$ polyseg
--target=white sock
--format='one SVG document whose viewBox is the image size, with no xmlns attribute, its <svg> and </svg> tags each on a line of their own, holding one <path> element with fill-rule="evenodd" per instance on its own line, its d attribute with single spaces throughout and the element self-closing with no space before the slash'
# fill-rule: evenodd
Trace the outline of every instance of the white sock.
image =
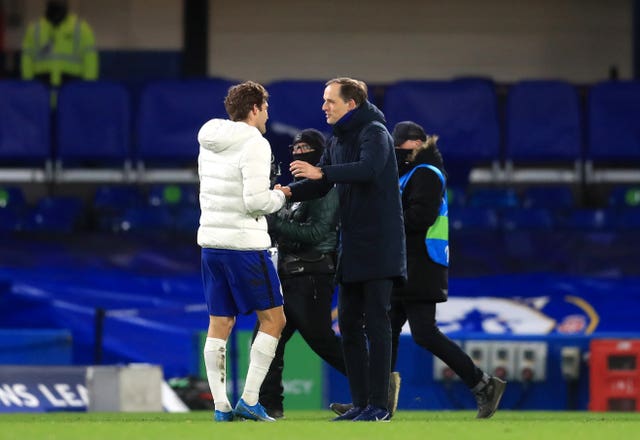
<svg viewBox="0 0 640 440">
<path fill-rule="evenodd" d="M 278 342 L 278 339 L 263 332 L 258 332 L 256 337 L 251 347 L 250 356 L 250 362 L 247 374 L 244 390 L 241 398 L 249 405 L 255 405 L 259 399 L 259 390 L 273 360 Z"/>
<path fill-rule="evenodd" d="M 232 410 L 227 394 L 226 383 L 226 341 L 221 339 L 207 337 L 203 351 L 205 364 L 209 386 L 214 399 L 215 409 L 220 411 L 227 412 Z"/>
</svg>

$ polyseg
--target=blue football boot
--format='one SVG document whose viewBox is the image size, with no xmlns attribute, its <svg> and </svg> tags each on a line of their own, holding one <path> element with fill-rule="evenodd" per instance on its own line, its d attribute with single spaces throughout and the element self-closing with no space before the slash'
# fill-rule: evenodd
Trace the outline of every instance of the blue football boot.
<svg viewBox="0 0 640 440">
<path fill-rule="evenodd" d="M 257 421 L 271 422 L 275 422 L 276 420 L 268 415 L 265 409 L 259 402 L 255 405 L 251 406 L 249 405 L 241 398 L 238 402 L 233 412 L 234 416 L 238 418 Z"/>
</svg>

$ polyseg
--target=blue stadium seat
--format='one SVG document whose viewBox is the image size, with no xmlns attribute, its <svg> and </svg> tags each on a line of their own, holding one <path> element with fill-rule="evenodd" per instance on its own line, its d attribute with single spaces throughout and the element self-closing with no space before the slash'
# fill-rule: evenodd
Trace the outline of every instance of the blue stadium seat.
<svg viewBox="0 0 640 440">
<path fill-rule="evenodd" d="M 554 225 L 553 217 L 549 209 L 542 207 L 537 207 L 535 208 L 515 208 L 502 210 L 500 214 L 500 220 L 503 227 L 506 231 L 523 230 L 551 230 Z"/>
<path fill-rule="evenodd" d="M 93 200 L 93 209 L 98 211 L 111 210 L 122 210 L 140 205 L 142 204 L 142 196 L 137 186 L 129 185 L 116 186 L 112 185 L 102 185 L 97 188 L 96 189 Z"/>
<path fill-rule="evenodd" d="M 640 208 L 640 185 L 620 185 L 612 189 L 609 198 L 609 207 L 626 208 Z"/>
<path fill-rule="evenodd" d="M 127 89 L 121 84 L 102 81 L 75 81 L 66 85 L 61 89 L 58 101 L 56 180 L 106 180 L 108 174 L 116 172 L 112 180 L 123 181 L 127 178 L 126 164 L 131 161 L 131 103 Z"/>
<path fill-rule="evenodd" d="M 201 80 L 163 80 L 150 83 L 142 90 L 137 129 L 138 139 L 137 157 L 144 161 L 165 161 L 169 162 L 174 160 L 195 161 L 198 154 L 197 134 L 201 126 L 212 118 L 228 118 L 224 106 L 224 99 L 230 86 L 235 83 L 222 79 L 205 79 Z"/>
<path fill-rule="evenodd" d="M 5 233 L 9 233 L 19 231 L 23 228 L 23 220 L 21 214 L 17 210 L 11 209 L 0 209 L 0 235 Z"/>
<path fill-rule="evenodd" d="M 539 186 L 527 187 L 523 192 L 522 201 L 523 199 L 523 207 L 528 208 L 537 208 L 542 207 L 556 209 L 572 208 L 576 205 L 571 187 L 558 185 L 554 185 L 552 186 Z"/>
<path fill-rule="evenodd" d="M 48 169 L 51 163 L 51 144 L 49 91 L 39 82 L 3 80 L 0 83 L 0 135 L 0 180 L 11 181 L 42 181 L 48 178 Z"/>
<path fill-rule="evenodd" d="M 118 229 L 114 227 L 115 219 L 121 216 L 128 209 L 144 205 L 143 197 L 137 186 L 131 185 L 102 185 L 96 188 L 91 209 L 96 226 L 99 231 L 110 232 L 114 232 Z"/>
<path fill-rule="evenodd" d="M 510 188 L 481 188 L 474 191 L 468 196 L 467 205 L 472 207 L 485 208 L 512 208 L 520 206 L 520 201 L 516 192 Z"/>
<path fill-rule="evenodd" d="M 452 230 L 497 230 L 499 225 L 498 215 L 495 209 L 483 207 L 456 207 L 449 210 L 449 225 Z"/>
<path fill-rule="evenodd" d="M 587 177 L 589 181 L 596 182 L 640 181 L 640 122 L 640 81 L 612 81 L 597 84 L 590 89 L 588 104 L 588 116 L 589 120 L 587 156 L 589 160 Z"/>
<path fill-rule="evenodd" d="M 451 180 L 458 182 L 466 182 L 469 170 L 479 163 L 490 163 L 495 166 L 500 158 L 500 139 L 495 91 L 490 82 L 484 81 L 455 80 L 453 81 L 402 81 L 391 85 L 387 88 L 384 105 L 384 110 L 390 130 L 396 123 L 406 120 L 412 120 L 422 125 L 428 133 L 440 136 L 438 143 L 444 157 Z"/>
<path fill-rule="evenodd" d="M 565 211 L 557 211 L 558 216 L 556 220 L 557 224 L 563 228 L 569 230 L 592 231 L 607 230 L 611 230 L 616 226 L 614 221 L 615 215 L 611 210 L 605 209 L 597 209 L 584 208 Z"/>
<path fill-rule="evenodd" d="M 568 83 L 557 81 L 523 81 L 511 87 L 508 94 L 506 109 L 506 131 L 505 156 L 508 172 L 508 179 L 514 181 L 541 181 L 548 182 L 552 180 L 571 181 L 581 181 L 581 163 L 583 158 L 582 121 L 578 95 L 575 87 Z"/>
<path fill-rule="evenodd" d="M 199 189 L 196 185 L 178 184 L 155 184 L 150 187 L 148 197 L 148 204 L 152 206 L 180 206 L 189 205 L 198 207 L 199 203 Z"/>
<path fill-rule="evenodd" d="M 23 191 L 21 187 L 15 186 L 0 186 L 0 210 L 5 209 L 22 209 L 25 205 L 25 199 Z"/>
<path fill-rule="evenodd" d="M 115 232 L 121 232 L 128 233 L 135 232 L 138 234 L 151 234 L 173 232 L 174 224 L 173 216 L 168 207 L 164 206 L 141 206 L 132 208 L 126 210 L 122 215 L 115 219 L 111 229 Z"/>
<path fill-rule="evenodd" d="M 640 208 L 624 208 L 618 211 L 616 217 L 615 223 L 617 228 L 625 230 L 635 231 L 636 232 L 640 231 Z"/>
<path fill-rule="evenodd" d="M 266 86 L 269 96 L 269 112 L 270 128 L 277 133 L 286 134 L 292 137 L 301 130 L 307 128 L 314 128 L 325 133 L 330 132 L 330 128 L 326 121 L 325 115 L 322 110 L 325 81 L 297 80 L 274 81 Z"/>
<path fill-rule="evenodd" d="M 455 186 L 448 186 L 447 189 L 448 206 L 466 206 L 467 198 L 465 190 L 463 188 Z"/>
<path fill-rule="evenodd" d="M 13 232 L 22 229 L 22 217 L 27 207 L 22 189 L 16 186 L 0 186 L 0 233 L 7 232 Z"/>
<path fill-rule="evenodd" d="M 384 110 L 390 128 L 400 121 L 413 120 L 423 126 L 429 134 L 438 134 L 440 147 L 445 158 L 472 160 L 491 160 L 499 158 L 499 132 L 495 92 L 486 81 L 402 81 L 389 86 L 385 96 Z"/>
<path fill-rule="evenodd" d="M 75 197 L 59 196 L 46 196 L 39 200 L 36 206 L 28 216 L 25 222 L 25 229 L 34 232 L 40 231 L 45 232 L 70 233 L 76 230 L 80 226 L 82 219 L 84 207 L 81 199 Z"/>
<path fill-rule="evenodd" d="M 188 206 L 183 206 L 176 212 L 175 217 L 175 227 L 177 232 L 183 234 L 195 235 L 199 226 L 200 214 L 200 210 L 198 207 Z"/>
</svg>

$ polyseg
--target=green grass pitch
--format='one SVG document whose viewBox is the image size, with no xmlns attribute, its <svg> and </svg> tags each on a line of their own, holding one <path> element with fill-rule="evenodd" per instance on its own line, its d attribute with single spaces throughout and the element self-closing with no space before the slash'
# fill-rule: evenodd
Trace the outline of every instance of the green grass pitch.
<svg viewBox="0 0 640 440">
<path fill-rule="evenodd" d="M 571 439 L 640 439 L 640 413 L 547 412 L 531 411 L 500 411 L 490 420 L 476 420 L 473 411 L 399 411 L 390 423 L 377 423 L 329 422 L 333 415 L 330 411 L 291 411 L 286 411 L 286 418 L 275 423 L 240 422 L 226 423 L 213 423 L 210 412 L 173 413 L 89 413 L 9 414 L 0 414 L 0 439 L 31 440 L 99 440 L 144 439 L 163 440 L 167 439 L 186 440 L 289 440 L 321 440 L 376 439 L 393 440 L 432 439 L 436 440 L 459 439 L 489 440 L 512 439 Z"/>
</svg>

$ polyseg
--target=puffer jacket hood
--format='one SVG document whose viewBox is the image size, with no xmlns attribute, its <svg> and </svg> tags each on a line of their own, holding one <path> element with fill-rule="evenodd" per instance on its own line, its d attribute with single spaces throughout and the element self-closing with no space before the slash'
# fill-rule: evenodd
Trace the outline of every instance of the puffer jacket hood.
<svg viewBox="0 0 640 440">
<path fill-rule="evenodd" d="M 212 119 L 203 125 L 198 134 L 198 140 L 201 146 L 216 153 L 221 152 L 233 146 L 240 146 L 250 138 L 260 134 L 257 128 L 251 126 L 243 122 L 236 122 L 224 119 Z"/>
<path fill-rule="evenodd" d="M 267 231 L 267 223 L 264 216 L 277 211 L 284 205 L 285 197 L 281 191 L 270 190 L 271 150 L 269 143 L 261 134 L 258 129 L 245 123 L 219 119 L 212 119 L 203 125 L 198 134 L 198 140 L 200 144 L 198 163 L 200 182 L 200 206 L 201 210 L 200 225 L 198 232 L 198 244 L 203 247 L 220 249 L 253 250 L 267 249 L 272 243 Z"/>
</svg>

